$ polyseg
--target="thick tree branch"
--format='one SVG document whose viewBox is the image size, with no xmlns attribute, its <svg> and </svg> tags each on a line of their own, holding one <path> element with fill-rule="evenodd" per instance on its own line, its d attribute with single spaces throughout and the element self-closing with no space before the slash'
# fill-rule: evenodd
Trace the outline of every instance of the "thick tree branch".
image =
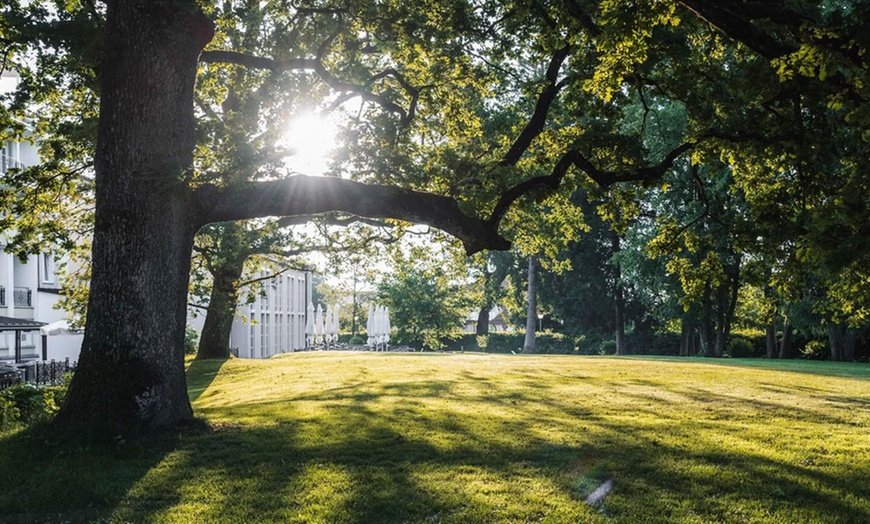
<svg viewBox="0 0 870 524">
<path fill-rule="evenodd" d="M 566 46 L 556 51 L 550 61 L 546 75 L 547 84 L 539 94 L 533 114 L 500 163 L 502 165 L 515 165 L 537 136 L 543 131 L 551 104 L 564 86 L 563 82 L 558 82 L 558 73 L 569 53 L 570 47 Z"/>
<path fill-rule="evenodd" d="M 201 224 L 259 217 L 276 216 L 311 215 L 337 211 L 372 218 L 388 218 L 433 226 L 446 232 L 462 241 L 468 254 L 472 254 L 485 249 L 507 250 L 511 243 L 499 235 L 497 229 L 488 222 L 465 214 L 453 198 L 389 186 L 370 185 L 344 179 L 325 177 L 311 177 L 298 175 L 282 180 L 241 184 L 236 186 L 222 188 L 206 184 L 195 191 L 194 198 Z"/>
<path fill-rule="evenodd" d="M 727 1 L 681 0 L 680 3 L 695 14 L 699 18 L 707 22 L 731 38 L 742 43 L 765 58 L 771 60 L 791 53 L 797 50 L 795 46 L 780 42 L 758 27 L 747 17 L 746 7 L 743 2 Z"/>
<path fill-rule="evenodd" d="M 531 178 L 520 183 L 511 188 L 502 195 L 493 210 L 488 220 L 491 227 L 496 228 L 512 204 L 520 197 L 536 189 L 543 189 L 556 190 L 564 177 L 568 170 L 574 164 L 572 153 L 568 152 L 557 163 L 550 175 Z"/>
<path fill-rule="evenodd" d="M 622 182 L 649 182 L 661 178 L 671 168 L 678 157 L 697 146 L 695 142 L 685 142 L 668 153 L 661 162 L 652 166 L 640 168 L 632 172 L 617 172 L 600 170 L 578 151 L 573 151 L 568 153 L 572 158 L 573 164 L 583 171 L 594 181 L 601 186 L 605 187 Z"/>
<path fill-rule="evenodd" d="M 659 179 L 672 167 L 674 162 L 679 156 L 695 147 L 695 142 L 686 142 L 674 149 L 659 163 L 653 166 L 640 168 L 630 173 L 620 173 L 600 170 L 578 151 L 571 150 L 564 154 L 555 165 L 550 175 L 536 177 L 522 182 L 503 193 L 487 221 L 492 228 L 496 228 L 510 207 L 518 198 L 535 190 L 541 189 L 556 190 L 570 167 L 575 166 L 584 172 L 598 184 L 605 187 L 620 182 L 640 181 L 644 182 Z"/>
</svg>

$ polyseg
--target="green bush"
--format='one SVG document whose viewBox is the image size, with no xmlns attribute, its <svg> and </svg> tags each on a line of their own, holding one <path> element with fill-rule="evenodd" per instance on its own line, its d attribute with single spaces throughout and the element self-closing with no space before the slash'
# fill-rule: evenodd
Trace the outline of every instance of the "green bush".
<svg viewBox="0 0 870 524">
<path fill-rule="evenodd" d="M 355 337 L 350 338 L 347 343 L 354 345 L 360 345 L 365 344 L 366 340 L 363 338 L 359 336 L 355 336 Z"/>
<path fill-rule="evenodd" d="M 192 355 L 196 354 L 198 349 L 198 345 L 199 333 L 195 329 L 188 325 L 186 326 L 185 335 L 184 346 L 185 354 Z"/>
<path fill-rule="evenodd" d="M 537 334 L 535 342 L 537 354 L 574 354 L 573 341 L 562 334 L 558 333 L 545 333 L 543 334 Z M 524 333 L 490 333 L 488 336 L 486 350 L 489 353 L 509 353 L 513 352 L 518 353 L 522 352 L 524 340 Z"/>
<path fill-rule="evenodd" d="M 754 347 L 752 342 L 744 337 L 732 336 L 728 342 L 727 355 L 733 358 L 750 358 L 756 356 Z"/>
<path fill-rule="evenodd" d="M 17 423 L 28 424 L 48 420 L 55 415 L 63 401 L 67 390 L 67 384 L 62 385 L 38 387 L 30 384 L 19 384 L 6 389 L 0 392 L 0 426 L 7 427 L 12 424 Z"/>
<path fill-rule="evenodd" d="M 830 348 L 828 344 L 818 340 L 810 340 L 801 350 L 801 352 L 804 357 L 817 360 L 827 360 L 830 356 Z"/>
<path fill-rule="evenodd" d="M 606 340 L 600 343 L 599 349 L 599 353 L 603 355 L 612 355 L 616 353 L 616 347 L 617 345 L 615 340 Z"/>
</svg>

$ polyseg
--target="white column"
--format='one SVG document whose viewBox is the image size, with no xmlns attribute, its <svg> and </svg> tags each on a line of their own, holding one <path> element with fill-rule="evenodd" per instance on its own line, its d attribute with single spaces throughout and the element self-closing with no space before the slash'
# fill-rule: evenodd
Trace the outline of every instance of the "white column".
<svg viewBox="0 0 870 524">
<path fill-rule="evenodd" d="M 7 262 L 7 272 L 4 285 L 5 289 L 6 311 L 5 316 L 14 317 L 14 287 L 15 283 L 14 276 L 14 264 L 15 256 L 12 254 L 6 254 Z"/>
</svg>

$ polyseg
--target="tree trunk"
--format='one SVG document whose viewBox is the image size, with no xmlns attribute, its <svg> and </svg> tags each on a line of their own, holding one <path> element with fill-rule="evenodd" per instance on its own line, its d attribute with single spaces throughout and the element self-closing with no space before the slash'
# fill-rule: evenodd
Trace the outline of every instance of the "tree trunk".
<svg viewBox="0 0 870 524">
<path fill-rule="evenodd" d="M 489 331 L 489 327 L 490 319 L 489 315 L 490 309 L 490 304 L 484 304 L 480 311 L 478 315 L 476 327 L 476 335 L 480 336 L 484 336 L 488 335 Z"/>
<path fill-rule="evenodd" d="M 715 356 L 720 358 L 724 356 L 737 303 L 740 283 L 740 268 L 741 256 L 737 255 L 735 262 L 727 268 L 727 272 L 730 286 L 722 285 L 718 289 L 719 299 L 716 332 L 716 337 Z"/>
<path fill-rule="evenodd" d="M 692 343 L 693 332 L 691 322 L 687 314 L 684 313 L 681 318 L 681 332 L 679 354 L 681 356 L 690 356 L 690 347 Z"/>
<path fill-rule="evenodd" d="M 780 344 L 778 358 L 781 359 L 793 359 L 792 348 L 792 326 L 786 318 L 783 324 L 783 330 L 782 339 L 780 340 Z"/>
<path fill-rule="evenodd" d="M 857 341 L 857 332 L 853 329 L 846 328 L 844 336 L 843 345 L 842 361 L 849 362 L 854 361 L 854 357 Z"/>
<path fill-rule="evenodd" d="M 616 346 L 615 351 L 616 355 L 626 355 L 627 351 L 625 339 L 624 305 L 623 288 L 621 280 L 621 271 L 618 263 L 614 263 L 614 276 L 615 280 L 614 291 L 614 306 L 615 338 Z M 612 249 L 614 254 L 618 253 L 620 249 L 620 239 L 618 235 L 614 233 L 612 237 Z"/>
<path fill-rule="evenodd" d="M 706 283 L 702 299 L 702 303 L 701 318 L 699 327 L 700 345 L 700 352 L 705 356 L 712 356 L 713 347 L 712 306 L 710 283 Z"/>
<path fill-rule="evenodd" d="M 244 266 L 244 260 L 236 262 L 235 267 L 224 267 L 229 272 L 214 277 L 208 308 L 201 335 L 196 358 L 201 359 L 228 359 L 230 354 L 230 339 L 233 322 L 238 302 L 238 293 L 237 288 Z"/>
<path fill-rule="evenodd" d="M 527 300 L 528 303 L 526 329 L 523 349 L 523 353 L 535 353 L 536 349 L 535 344 L 535 334 L 537 321 L 537 307 L 536 260 L 534 256 L 530 256 L 528 266 L 528 277 Z"/>
<path fill-rule="evenodd" d="M 774 359 L 778 357 L 777 348 L 777 327 L 776 327 L 775 319 L 769 322 L 766 327 L 765 337 L 766 347 L 766 356 L 770 359 Z"/>
<path fill-rule="evenodd" d="M 830 345 L 831 359 L 833 361 L 842 361 L 844 358 L 844 350 L 843 350 L 845 335 L 845 328 L 839 324 L 829 323 L 828 328 L 828 332 Z"/>
<path fill-rule="evenodd" d="M 107 54 L 101 68 L 101 97 L 97 148 L 95 153 L 96 201 L 91 280 L 86 329 L 78 367 L 55 423 L 67 427 L 76 426 L 96 436 L 167 427 L 193 419 L 186 389 L 183 348 L 191 249 L 195 232 L 202 224 L 183 181 L 192 168 L 195 130 L 192 100 L 198 55 L 213 34 L 213 25 L 192 5 L 180 7 L 174 3 L 141 1 L 107 2 Z"/>
<path fill-rule="evenodd" d="M 476 336 L 487 336 L 489 332 L 489 324 L 490 322 L 489 313 L 492 306 L 491 295 L 489 288 L 490 284 L 491 274 L 488 269 L 488 263 L 484 260 L 484 300 L 477 318 L 476 329 Z"/>
</svg>

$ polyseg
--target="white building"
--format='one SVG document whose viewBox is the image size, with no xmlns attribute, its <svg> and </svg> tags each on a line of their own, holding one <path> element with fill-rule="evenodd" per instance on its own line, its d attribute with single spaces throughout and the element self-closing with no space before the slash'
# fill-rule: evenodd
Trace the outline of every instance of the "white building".
<svg viewBox="0 0 870 524">
<path fill-rule="evenodd" d="M 48 324 L 65 319 L 66 312 L 53 308 L 60 298 L 61 289 L 56 271 L 58 261 L 52 253 L 48 252 L 37 255 L 29 255 L 25 262 L 12 254 L 0 252 L 0 316 L 38 321 Z M 5 141 L 0 149 L 0 176 L 4 176 L 9 169 L 24 167 L 37 163 L 39 159 L 36 147 L 30 144 Z M 77 360 L 82 341 L 82 335 L 59 335 L 47 337 L 47 358 L 58 360 L 68 358 L 72 361 Z M 23 360 L 42 359 L 42 341 L 39 331 L 22 332 L 21 348 Z M 0 361 L 14 361 L 15 334 L 11 332 L 0 333 Z M 5 240 L 0 233 L 0 248 L 5 247 Z"/>
<path fill-rule="evenodd" d="M 262 282 L 262 291 L 241 298 L 234 320 L 230 338 L 230 346 L 232 353 L 241 358 L 268 358 L 274 355 L 305 349 L 305 334 L 307 305 L 311 299 L 312 285 L 310 272 L 288 269 L 277 276 Z M 196 318 L 189 318 L 190 325 L 201 332 L 204 316 L 200 315 Z M 266 276 L 265 272 L 253 276 L 254 279 Z M 247 303 L 249 298 L 253 298 L 253 302 Z"/>
<path fill-rule="evenodd" d="M 265 294 L 256 296 L 253 303 L 241 306 L 233 324 L 230 346 L 236 355 L 243 358 L 268 358 L 272 355 L 304 349 L 307 305 L 311 297 L 311 281 L 310 272 L 289 269 L 263 285 Z"/>
</svg>

